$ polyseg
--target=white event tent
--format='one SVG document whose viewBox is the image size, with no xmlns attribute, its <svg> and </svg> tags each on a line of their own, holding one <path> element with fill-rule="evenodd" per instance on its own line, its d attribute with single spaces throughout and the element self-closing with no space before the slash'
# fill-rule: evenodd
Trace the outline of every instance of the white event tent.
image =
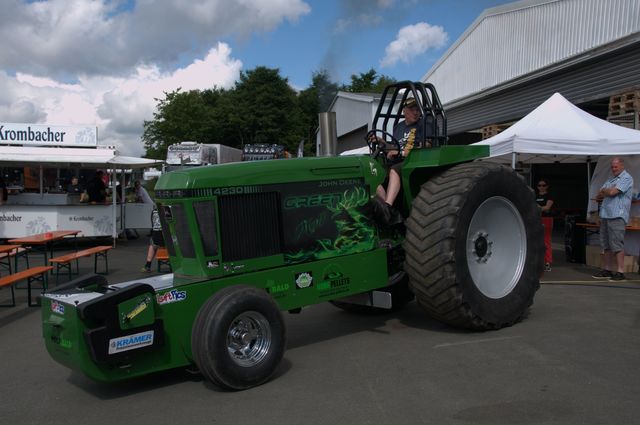
<svg viewBox="0 0 640 425">
<path fill-rule="evenodd" d="M 162 161 L 150 159 L 118 155 L 116 150 L 111 147 L 76 148 L 58 147 L 10 146 L 2 145 L 0 149 L 0 167 L 14 167 L 31 166 L 40 168 L 40 193 L 43 194 L 42 171 L 43 167 L 70 168 L 90 168 L 97 169 L 101 168 L 115 170 L 112 174 L 112 185 L 116 188 L 117 171 L 126 169 L 147 168 L 162 163 Z M 114 196 L 111 210 L 113 223 L 112 236 L 115 243 L 117 237 L 116 220 L 116 197 Z M 124 180 L 121 187 L 124 188 Z"/>
<path fill-rule="evenodd" d="M 502 162 L 510 162 L 515 169 L 516 162 L 531 163 L 554 163 L 558 162 L 579 163 L 605 155 L 629 156 L 628 155 L 640 154 L 640 131 L 626 128 L 595 117 L 572 104 L 559 93 L 555 93 L 542 104 L 509 128 L 495 136 L 474 144 L 490 146 L 490 157 Z"/>
<path fill-rule="evenodd" d="M 490 146 L 490 160 L 509 163 L 514 169 L 517 163 L 541 164 L 546 163 L 587 163 L 587 178 L 589 185 L 589 197 L 593 198 L 603 183 L 610 176 L 609 163 L 612 156 L 619 156 L 625 159 L 625 167 L 634 178 L 634 195 L 640 190 L 640 131 L 626 128 L 595 117 L 572 104 L 559 93 L 556 93 L 519 121 L 498 135 L 474 144 Z M 636 254 L 640 245 L 640 238 L 628 235 L 625 240 L 625 248 Z M 593 200 L 587 200 L 587 212 L 597 211 L 597 205 Z M 598 160 L 593 177 L 589 174 L 591 169 L 589 165 L 592 160 Z M 637 206 L 633 204 L 631 214 L 636 216 L 639 212 Z"/>
</svg>

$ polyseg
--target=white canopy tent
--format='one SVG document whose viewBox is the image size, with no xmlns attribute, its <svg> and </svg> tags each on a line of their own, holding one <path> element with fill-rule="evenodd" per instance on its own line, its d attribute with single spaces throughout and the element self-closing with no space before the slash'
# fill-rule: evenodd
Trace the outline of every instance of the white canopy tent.
<svg viewBox="0 0 640 425">
<path fill-rule="evenodd" d="M 589 198 L 587 202 L 587 214 L 597 210 L 597 203 L 591 200 L 604 182 L 610 176 L 609 163 L 612 156 L 624 157 L 626 169 L 633 175 L 635 184 L 634 193 L 638 193 L 640 183 L 640 131 L 626 128 L 595 117 L 572 104 L 559 93 L 555 93 L 537 108 L 500 134 L 475 144 L 490 146 L 490 160 L 510 163 L 514 169 L 517 163 L 541 164 L 548 163 L 587 163 L 587 181 L 589 189 Z M 635 234 L 628 234 L 625 240 L 625 250 L 636 255 L 640 246 L 640 238 Z M 598 162 L 592 179 L 590 164 L 592 160 Z M 631 216 L 636 215 L 640 212 L 637 205 L 632 205 Z"/>
<path fill-rule="evenodd" d="M 628 156 L 640 153 L 640 131 L 625 128 L 598 118 L 580 109 L 567 100 L 560 93 L 556 93 L 519 121 L 498 135 L 474 144 L 475 145 L 488 145 L 490 149 L 490 157 L 502 162 L 511 162 L 514 169 L 516 162 L 531 163 L 554 163 L 558 162 L 575 163 L 582 163 L 602 155 Z"/>
<path fill-rule="evenodd" d="M 150 167 L 162 163 L 162 161 L 143 158 L 123 156 L 118 155 L 115 149 L 106 147 L 90 148 L 46 147 L 17 146 L 0 146 L 0 167 L 21 167 L 26 166 L 39 167 L 41 181 L 43 174 L 41 170 L 45 167 L 68 168 L 100 168 L 116 170 L 121 169 L 133 169 Z M 116 220 L 116 196 L 113 196 L 112 217 L 114 224 L 112 234 L 114 245 L 117 237 Z M 112 172 L 112 186 L 116 188 L 116 172 Z M 42 180 L 39 187 L 42 194 Z M 124 184 L 120 187 L 124 188 Z"/>
<path fill-rule="evenodd" d="M 15 146 L 0 146 L 0 166 L 6 166 L 11 167 L 27 165 L 35 166 L 56 167 L 110 168 L 122 167 L 133 168 L 142 168 L 149 167 L 162 162 L 157 160 L 134 157 L 120 156 L 113 148 L 70 148 Z"/>
</svg>

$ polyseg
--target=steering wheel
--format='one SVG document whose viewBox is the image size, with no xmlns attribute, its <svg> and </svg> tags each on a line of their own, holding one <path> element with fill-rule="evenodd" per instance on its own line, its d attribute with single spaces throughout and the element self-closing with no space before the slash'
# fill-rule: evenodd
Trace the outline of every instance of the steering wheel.
<svg viewBox="0 0 640 425">
<path fill-rule="evenodd" d="M 371 129 L 365 137 L 366 142 L 369 148 L 373 158 L 375 159 L 382 154 L 394 149 L 400 154 L 402 150 L 399 141 L 390 133 L 386 131 L 379 129 Z M 387 148 L 386 135 L 391 140 L 391 144 L 393 144 L 395 148 L 391 149 Z M 382 134 L 384 140 L 383 143 L 379 143 L 377 139 L 377 133 Z M 387 156 L 383 155 L 385 161 L 387 161 Z"/>
</svg>

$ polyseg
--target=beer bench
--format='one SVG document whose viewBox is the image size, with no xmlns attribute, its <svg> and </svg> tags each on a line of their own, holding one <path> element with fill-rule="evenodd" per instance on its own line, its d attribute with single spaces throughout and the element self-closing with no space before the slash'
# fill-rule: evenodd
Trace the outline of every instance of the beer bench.
<svg viewBox="0 0 640 425">
<path fill-rule="evenodd" d="M 12 307 L 16 305 L 15 301 L 14 284 L 25 279 L 27 280 L 28 298 L 28 304 L 30 307 L 40 305 L 37 303 L 32 303 L 31 290 L 31 284 L 38 281 L 42 283 L 42 289 L 43 291 L 47 289 L 47 275 L 49 271 L 53 269 L 53 266 L 39 266 L 27 269 L 22 271 L 5 276 L 0 278 L 0 287 L 10 286 L 12 302 L 11 304 L 3 304 L 2 307 Z"/>
<path fill-rule="evenodd" d="M 49 262 L 55 264 L 56 268 L 56 285 L 58 281 L 59 274 L 61 269 L 67 269 L 70 281 L 72 277 L 72 269 L 71 265 L 72 261 L 76 260 L 76 269 L 79 270 L 78 259 L 84 257 L 88 257 L 94 254 L 94 272 L 97 274 L 108 274 L 108 259 L 107 254 L 110 249 L 112 249 L 112 246 L 97 246 L 95 247 L 89 248 L 79 251 L 53 258 L 49 259 Z M 98 273 L 98 258 L 103 258 L 105 266 L 104 272 Z"/>
<path fill-rule="evenodd" d="M 170 265 L 168 252 L 166 248 L 158 248 L 156 255 L 157 265 L 157 270 L 158 272 L 162 272 L 161 268 L 164 266 L 168 266 L 168 271 L 171 272 L 171 265 Z"/>
<path fill-rule="evenodd" d="M 18 261 L 19 257 L 24 257 L 26 262 L 26 267 L 29 268 L 29 259 L 28 255 L 29 249 L 28 247 L 23 247 L 19 246 L 14 249 L 8 252 L 4 252 L 0 253 L 0 268 L 3 268 L 11 273 L 12 273 L 11 260 L 13 257 L 14 263 L 13 270 L 18 271 Z"/>
</svg>

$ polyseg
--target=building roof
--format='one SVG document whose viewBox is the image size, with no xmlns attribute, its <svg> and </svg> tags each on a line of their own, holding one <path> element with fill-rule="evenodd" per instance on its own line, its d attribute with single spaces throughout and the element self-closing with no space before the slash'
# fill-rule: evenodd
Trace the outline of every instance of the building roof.
<svg viewBox="0 0 640 425">
<path fill-rule="evenodd" d="M 448 105 L 460 102 L 479 93 L 544 71 L 574 64 L 578 61 L 589 59 L 605 50 L 603 46 L 619 47 L 636 42 L 640 39 L 640 2 L 636 0 L 523 0 L 485 10 L 422 78 L 424 82 L 429 82 L 435 85 L 443 102 Z"/>
</svg>

